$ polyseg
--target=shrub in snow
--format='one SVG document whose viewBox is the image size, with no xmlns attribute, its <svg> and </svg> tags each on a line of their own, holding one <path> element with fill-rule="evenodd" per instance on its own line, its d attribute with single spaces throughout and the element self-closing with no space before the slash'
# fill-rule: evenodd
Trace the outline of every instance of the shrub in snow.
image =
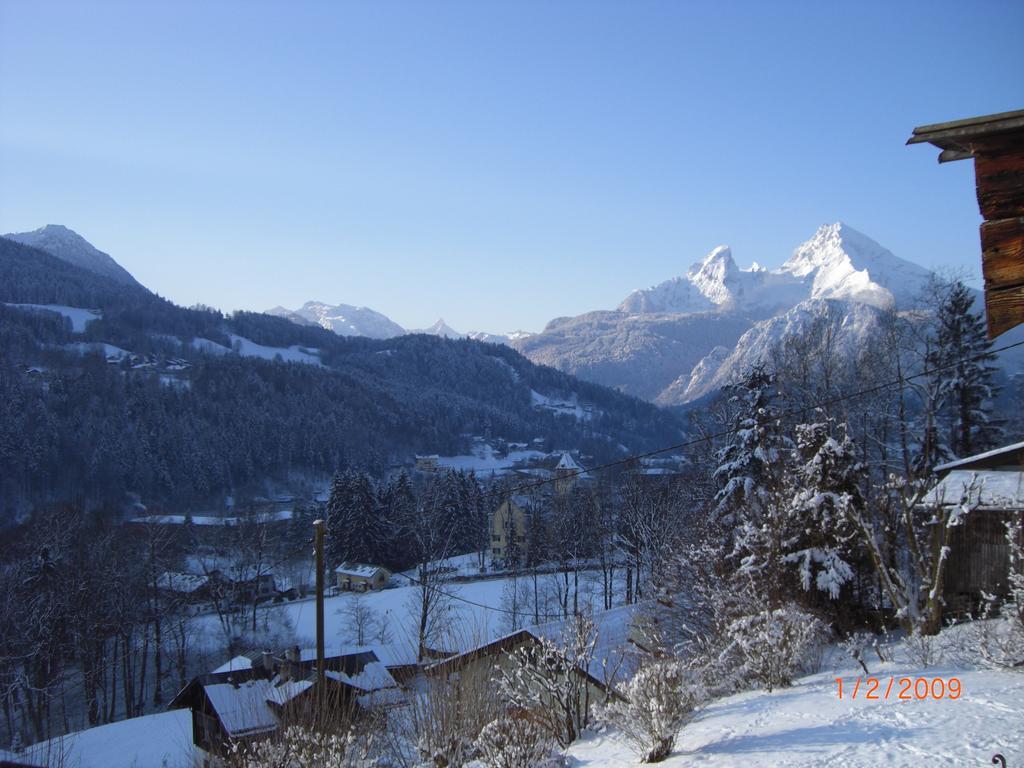
<svg viewBox="0 0 1024 768">
<path fill-rule="evenodd" d="M 507 703 L 517 709 L 531 712 L 561 746 L 566 747 L 577 739 L 582 729 L 588 724 L 590 705 L 590 688 L 584 671 L 589 669 L 597 639 L 597 632 L 593 621 L 584 616 L 576 616 L 559 644 L 544 637 L 532 644 L 518 648 L 510 654 L 510 665 L 499 669 L 496 680 Z"/>
<path fill-rule="evenodd" d="M 477 740 L 477 746 L 483 762 L 490 768 L 535 768 L 545 763 L 552 749 L 553 741 L 545 725 L 527 712 L 515 711 L 503 714 L 484 727 Z"/>
<path fill-rule="evenodd" d="M 911 662 L 922 668 L 933 666 L 943 660 L 946 654 L 946 638 L 940 635 L 932 635 L 925 633 L 919 625 L 904 637 L 903 646 Z"/>
<path fill-rule="evenodd" d="M 696 674 L 675 660 L 660 660 L 640 669 L 623 691 L 626 700 L 615 699 L 601 710 L 600 715 L 620 730 L 644 762 L 653 763 L 665 759 L 671 752 L 680 729 L 690 721 L 697 705 L 702 698 L 702 689 L 696 678 Z"/>
<path fill-rule="evenodd" d="M 732 619 L 727 623 L 726 633 L 729 640 L 722 657 L 734 661 L 742 678 L 771 690 L 776 687 L 787 686 L 799 672 L 807 670 L 809 660 L 820 657 L 819 652 L 830 631 L 822 621 L 793 603 L 774 609 L 768 608 Z"/>
<path fill-rule="evenodd" d="M 870 674 L 866 661 L 869 653 L 875 655 L 881 663 L 886 661 L 882 653 L 878 637 L 869 632 L 862 631 L 851 633 L 841 646 L 848 655 L 860 665 L 866 676 Z"/>
<path fill-rule="evenodd" d="M 341 734 L 320 732 L 297 726 L 288 727 L 278 738 L 247 744 L 233 743 L 228 756 L 228 764 L 233 768 L 307 768 L 312 765 L 321 768 L 368 768 L 375 764 L 368 754 L 368 745 L 359 743 L 359 739 L 352 733 Z"/>
</svg>

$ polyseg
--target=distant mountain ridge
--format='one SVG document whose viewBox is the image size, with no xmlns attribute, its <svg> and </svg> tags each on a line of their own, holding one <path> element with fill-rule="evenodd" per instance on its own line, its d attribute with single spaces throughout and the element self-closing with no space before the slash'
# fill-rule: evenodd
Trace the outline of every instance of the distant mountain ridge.
<svg viewBox="0 0 1024 768">
<path fill-rule="evenodd" d="M 125 285 L 139 285 L 136 279 L 110 256 L 96 248 L 78 233 L 62 225 L 50 224 L 30 232 L 6 234 L 4 237 L 15 242 L 42 250 L 64 261 Z"/>
<path fill-rule="evenodd" d="M 289 319 L 299 324 L 316 325 L 343 336 L 363 336 L 376 339 L 386 339 L 405 334 L 405 330 L 381 313 L 366 307 L 360 307 L 344 304 L 331 305 L 323 302 L 309 301 L 297 310 L 291 310 L 278 306 L 265 313 Z"/>
</svg>

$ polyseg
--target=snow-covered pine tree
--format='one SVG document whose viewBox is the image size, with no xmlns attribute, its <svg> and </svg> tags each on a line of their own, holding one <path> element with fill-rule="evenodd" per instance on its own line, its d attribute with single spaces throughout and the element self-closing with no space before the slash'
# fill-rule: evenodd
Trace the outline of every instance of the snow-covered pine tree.
<svg viewBox="0 0 1024 768">
<path fill-rule="evenodd" d="M 849 563 L 855 531 L 849 521 L 851 511 L 860 508 L 863 502 L 858 482 L 863 469 L 856 456 L 856 451 L 844 425 L 835 426 L 832 422 L 820 422 L 796 426 L 796 460 L 792 479 L 796 490 L 782 516 L 786 528 L 784 561 L 797 566 L 800 586 L 806 592 L 813 588 L 833 599 L 838 598 L 842 586 L 854 577 L 854 571 Z"/>
<path fill-rule="evenodd" d="M 775 376 L 760 365 L 750 370 L 741 381 L 730 386 L 730 402 L 736 409 L 730 442 L 717 454 L 719 466 L 713 475 L 721 487 L 715 498 L 715 515 L 731 533 L 731 553 L 727 552 L 738 567 L 738 573 L 750 579 L 759 593 L 770 603 L 779 602 L 784 588 L 784 548 L 786 533 L 782 517 L 790 487 L 789 466 L 792 443 L 783 431 L 780 412 L 775 403 Z"/>
<path fill-rule="evenodd" d="M 986 330 L 981 314 L 972 312 L 973 297 L 963 283 L 956 281 L 948 286 L 936 313 L 934 331 L 930 339 L 926 362 L 928 369 L 933 370 L 934 389 L 939 398 L 936 416 L 948 438 L 949 449 L 956 457 L 963 457 L 988 449 L 996 444 L 1002 432 L 1000 422 L 993 418 L 993 399 L 996 393 L 993 362 L 996 358 L 991 352 L 992 343 L 986 338 Z"/>
</svg>

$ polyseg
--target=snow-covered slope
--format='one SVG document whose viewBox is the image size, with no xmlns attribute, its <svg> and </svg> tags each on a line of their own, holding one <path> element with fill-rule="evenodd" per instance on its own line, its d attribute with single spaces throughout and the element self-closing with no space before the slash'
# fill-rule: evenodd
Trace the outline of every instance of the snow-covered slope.
<svg viewBox="0 0 1024 768">
<path fill-rule="evenodd" d="M 882 311 L 875 306 L 848 299 L 812 299 L 803 302 L 784 313 L 754 324 L 738 341 L 731 351 L 719 347 L 713 350 L 689 372 L 682 375 L 660 395 L 656 402 L 668 405 L 692 401 L 725 385 L 759 362 L 764 362 L 773 347 L 789 338 L 807 335 L 820 336 L 826 327 L 830 328 L 836 354 L 844 360 L 856 360 L 858 350 L 863 349 L 878 326 Z"/>
<path fill-rule="evenodd" d="M 123 284 L 130 285 L 139 285 L 134 277 L 107 254 L 99 250 L 74 231 L 62 225 L 51 224 L 30 232 L 8 234 L 3 236 L 18 243 L 40 249 L 62 260 Z"/>
<path fill-rule="evenodd" d="M 44 304 L 31 304 L 7 303 L 6 306 L 31 311 L 44 311 L 56 313 L 70 319 L 73 333 L 83 333 L 88 323 L 98 319 L 103 315 L 97 310 L 62 305 Z"/>
<path fill-rule="evenodd" d="M 1024 746 L 1024 674 L 982 669 L 970 664 L 954 663 L 924 668 L 911 662 L 902 649 L 895 649 L 894 661 L 869 663 L 870 672 L 881 681 L 873 700 L 864 698 L 867 684 L 861 685 L 857 699 L 851 698 L 856 679 L 865 677 L 863 671 L 852 662 L 840 661 L 830 669 L 796 680 L 791 688 L 742 693 L 711 702 L 679 733 L 673 753 L 660 765 L 669 768 L 704 766 L 763 768 L 778 766 L 841 766 L 848 768 L 993 765 L 993 754 L 1003 754 L 1009 766 L 1021 764 Z M 620 733 L 610 731 L 589 735 L 566 750 L 572 765 L 581 768 L 613 768 L 641 764 Z M 932 689 L 932 680 L 957 678 L 962 694 L 956 698 L 898 700 L 899 682 L 885 699 L 889 678 L 927 681 L 919 685 Z M 843 699 L 838 698 L 837 676 L 845 679 Z M 943 632 L 943 636 L 963 630 L 955 628 Z"/>
<path fill-rule="evenodd" d="M 267 311 L 266 313 L 287 318 L 299 323 L 317 325 L 343 336 L 363 336 L 373 338 L 384 339 L 402 335 L 406 332 L 402 327 L 381 313 L 366 307 L 360 307 L 344 304 L 331 305 L 323 302 L 309 301 L 297 310 L 289 310 L 279 306 Z"/>
</svg>

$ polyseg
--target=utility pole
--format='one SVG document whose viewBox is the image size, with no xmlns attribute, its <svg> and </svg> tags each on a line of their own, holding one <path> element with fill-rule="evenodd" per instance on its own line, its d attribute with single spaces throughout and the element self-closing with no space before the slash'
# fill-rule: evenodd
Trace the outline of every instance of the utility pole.
<svg viewBox="0 0 1024 768">
<path fill-rule="evenodd" d="M 317 679 L 318 691 L 322 697 L 325 690 L 325 650 L 324 617 L 324 520 L 318 519 L 313 522 L 315 533 L 316 575 L 316 629 Z"/>
</svg>

